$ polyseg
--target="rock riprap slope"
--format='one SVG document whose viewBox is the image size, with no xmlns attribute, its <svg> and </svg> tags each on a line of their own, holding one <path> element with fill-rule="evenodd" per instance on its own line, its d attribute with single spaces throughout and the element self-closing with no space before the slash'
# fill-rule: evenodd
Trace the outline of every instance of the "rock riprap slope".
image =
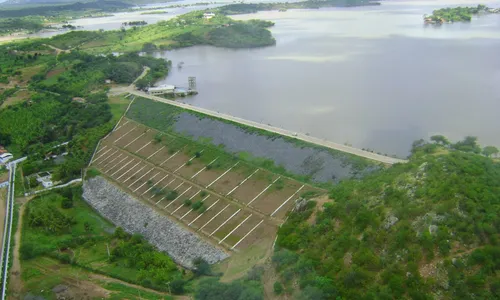
<svg viewBox="0 0 500 300">
<path fill-rule="evenodd" d="M 157 247 L 160 251 L 165 251 L 178 263 L 184 267 L 191 268 L 193 259 L 200 257 L 213 264 L 226 258 L 229 256 L 226 252 L 212 245 L 193 233 L 179 225 L 165 216 L 160 214 L 150 207 L 131 196 L 101 177 L 94 177 L 85 182 L 83 188 L 83 198 L 97 211 L 116 225 L 122 227 L 125 231 L 142 235 L 152 244 Z"/>
</svg>

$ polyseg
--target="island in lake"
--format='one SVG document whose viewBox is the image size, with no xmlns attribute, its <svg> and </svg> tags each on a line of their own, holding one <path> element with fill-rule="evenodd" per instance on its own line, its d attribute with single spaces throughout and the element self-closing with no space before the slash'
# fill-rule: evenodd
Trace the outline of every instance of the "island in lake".
<svg viewBox="0 0 500 300">
<path fill-rule="evenodd" d="M 466 7 L 444 8 L 433 11 L 432 16 L 424 15 L 424 24 L 434 24 L 439 25 L 444 23 L 461 22 L 470 22 L 472 18 L 472 15 L 477 15 L 495 13 L 500 13 L 500 9 L 489 8 L 484 5 L 480 4 L 476 7 Z"/>
</svg>

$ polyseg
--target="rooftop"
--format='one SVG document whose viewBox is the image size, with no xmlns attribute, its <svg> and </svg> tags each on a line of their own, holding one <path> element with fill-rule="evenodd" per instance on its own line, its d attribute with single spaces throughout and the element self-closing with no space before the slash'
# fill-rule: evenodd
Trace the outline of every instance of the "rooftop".
<svg viewBox="0 0 500 300">
<path fill-rule="evenodd" d="M 175 86 L 173 85 L 163 85 L 156 87 L 152 87 L 147 90 L 150 91 L 155 91 L 170 90 L 174 90 L 175 88 Z"/>
</svg>

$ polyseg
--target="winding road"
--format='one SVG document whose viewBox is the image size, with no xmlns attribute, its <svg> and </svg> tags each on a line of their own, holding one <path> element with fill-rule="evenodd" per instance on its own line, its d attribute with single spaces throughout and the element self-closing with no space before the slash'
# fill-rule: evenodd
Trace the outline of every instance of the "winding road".
<svg viewBox="0 0 500 300">
<path fill-rule="evenodd" d="M 144 92 L 135 90 L 132 86 L 122 89 L 121 91 L 156 101 L 161 102 L 193 111 L 234 122 L 286 136 L 332 149 L 340 151 L 376 161 L 386 164 L 405 163 L 408 161 L 401 159 L 386 156 L 370 152 L 356 148 L 336 143 L 322 139 L 310 136 L 306 134 L 293 132 L 288 130 L 244 119 L 198 107 L 183 103 L 170 100 L 156 96 L 150 95 Z"/>
</svg>

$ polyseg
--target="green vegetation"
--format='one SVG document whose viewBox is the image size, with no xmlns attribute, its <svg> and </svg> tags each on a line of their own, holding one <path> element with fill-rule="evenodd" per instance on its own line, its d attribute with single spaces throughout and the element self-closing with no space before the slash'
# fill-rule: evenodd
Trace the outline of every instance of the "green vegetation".
<svg viewBox="0 0 500 300">
<path fill-rule="evenodd" d="M 195 146 L 201 144 L 207 149 L 201 157 L 207 164 L 217 156 L 221 157 L 209 168 L 219 168 L 225 166 L 238 159 L 242 160 L 252 165 L 257 166 L 282 175 L 293 178 L 300 181 L 313 184 L 320 187 L 327 188 L 331 187 L 330 183 L 321 183 L 313 182 L 309 176 L 298 175 L 287 171 L 284 167 L 276 165 L 274 161 L 258 157 L 254 157 L 248 153 L 229 153 L 223 149 L 223 145 L 214 146 L 210 140 L 201 139 L 194 141 L 192 137 L 183 135 L 174 131 L 173 127 L 180 113 L 188 113 L 199 118 L 209 118 L 235 126 L 243 130 L 247 133 L 261 135 L 273 139 L 281 138 L 299 147 L 309 147 L 327 151 L 335 157 L 341 158 L 344 164 L 350 164 L 356 172 L 363 173 L 363 171 L 369 168 L 377 168 L 376 163 L 363 158 L 326 148 L 299 140 L 244 125 L 230 121 L 187 110 L 177 107 L 143 98 L 137 98 L 134 102 L 127 113 L 127 117 L 145 125 L 154 128 L 163 132 L 167 135 L 173 136 L 175 142 L 182 144 L 182 146 L 189 145 Z M 169 140 L 166 144 L 170 147 L 171 154 L 181 148 L 181 146 L 173 147 L 173 142 Z M 213 157 L 207 155 L 208 149 L 210 153 L 218 153 Z M 280 187 L 279 182 L 277 187 Z"/>
<path fill-rule="evenodd" d="M 472 16 L 475 15 L 490 13 L 499 13 L 500 10 L 495 10 L 487 7 L 484 5 L 480 4 L 476 7 L 464 7 L 444 8 L 433 11 L 432 15 L 428 16 L 424 14 L 424 21 L 427 23 L 437 24 L 441 24 L 447 22 L 469 22 L 472 20 Z"/>
<path fill-rule="evenodd" d="M 164 291 L 168 291 L 167 281 L 181 280 L 185 283 L 185 277 L 170 257 L 158 251 L 144 240 L 141 236 L 128 234 L 118 227 L 112 235 L 113 226 L 97 215 L 81 198 L 81 187 L 60 190 L 39 196 L 30 201 L 25 212 L 23 222 L 22 242 L 20 252 L 23 263 L 38 260 L 42 257 L 50 257 L 59 261 L 64 264 L 71 264 L 90 271 L 111 276 L 129 282 Z"/>
<path fill-rule="evenodd" d="M 39 31 L 43 29 L 52 29 L 54 23 L 64 23 L 71 19 L 81 17 L 94 17 L 107 15 L 104 12 L 118 11 L 126 9 L 132 5 L 118 1 L 96 1 L 91 2 L 49 5 L 13 6 L 7 6 L 0 8 L 0 35 L 4 35 L 24 31 L 28 33 Z M 64 25 L 67 26 L 73 27 L 70 25 Z"/>
<path fill-rule="evenodd" d="M 119 56 L 95 56 L 75 51 L 58 55 L 47 54 L 46 48 L 35 42 L 0 47 L 0 68 L 10 81 L 16 82 L 22 87 L 29 90 L 30 98 L 0 110 L 0 143 L 16 155 L 28 155 L 29 159 L 23 163 L 24 176 L 46 170 L 52 170 L 55 176 L 54 180 L 66 181 L 80 176 L 82 170 L 87 164 L 99 139 L 106 135 L 113 127 L 128 103 L 124 101 L 110 100 L 106 95 L 105 79 L 110 79 L 118 83 L 130 84 L 147 67 L 151 68 L 149 79 L 166 76 L 169 66 L 164 60 L 130 54 Z M 0 104 L 20 88 L 16 87 L 4 91 L 0 96 Z M 60 155 L 65 152 L 69 154 L 60 160 L 46 159 L 54 155 Z M 67 146 L 59 147 L 55 145 L 70 141 Z M 27 51 L 30 47 L 35 51 Z"/>
<path fill-rule="evenodd" d="M 320 211 L 312 201 L 301 211 L 292 212 L 287 221 L 279 230 L 276 250 L 273 260 L 285 293 L 294 294 L 305 299 L 431 299 L 437 294 L 444 299 L 493 299 L 497 297 L 500 284 L 497 274 L 500 269 L 498 262 L 500 222 L 500 164 L 476 153 L 481 149 L 474 138 L 470 137 L 449 146 L 443 146 L 442 142 L 448 140 L 434 137 L 434 144 L 421 141 L 414 142 L 409 163 L 396 165 L 360 180 L 343 181 L 330 192 L 331 202 L 325 203 Z M 293 282 L 298 282 L 300 291 L 294 289 Z M 316 217 L 311 220 L 311 216 L 316 209 Z"/>
<path fill-rule="evenodd" d="M 271 34 L 266 28 L 273 23 L 267 22 L 254 21 L 248 22 L 236 21 L 219 13 L 209 20 L 203 18 L 203 11 L 194 11 L 169 20 L 146 26 L 136 27 L 126 30 L 96 32 L 86 31 L 76 31 L 56 36 L 45 42 L 60 49 L 68 49 L 76 47 L 87 52 L 96 53 L 131 52 L 144 50 L 153 51 L 157 49 L 170 49 L 198 45 L 209 45 L 232 48 L 247 48 L 274 45 L 275 41 Z"/>
<path fill-rule="evenodd" d="M 29 16 L 31 17 L 11 18 L 0 18 L 0 35 L 4 35 L 9 34 L 20 31 L 36 32 L 44 28 L 44 22 L 41 17 Z"/>
<path fill-rule="evenodd" d="M 253 267 L 244 278 L 228 283 L 220 283 L 217 278 L 210 278 L 202 279 L 199 284 L 195 294 L 195 299 L 198 300 L 259 300 L 264 299 L 263 290 L 261 283 L 263 271 L 262 267 Z"/>
<path fill-rule="evenodd" d="M 347 7 L 360 6 L 379 5 L 381 3 L 364 0 L 324 0 L 320 1 L 308 0 L 309 1 L 293 2 L 269 3 L 245 3 L 231 4 L 220 7 L 218 11 L 225 15 L 245 14 L 254 13 L 261 11 L 279 10 L 281 11 L 289 9 L 318 9 L 324 7 Z"/>
<path fill-rule="evenodd" d="M 168 13 L 167 11 L 159 10 L 155 11 L 149 11 L 141 13 L 141 15 L 149 15 L 160 14 L 164 14 Z"/>
<path fill-rule="evenodd" d="M 78 11 L 82 14 L 94 14 L 105 11 L 115 11 L 133 6 L 133 5 L 118 1 L 95 1 L 93 2 L 79 2 L 67 4 L 55 5 L 44 5 L 17 7 L 15 6 L 7 7 L 0 9 L 0 18 L 8 18 L 32 16 L 37 16 L 52 17 L 57 16 L 59 17 L 67 15 L 74 16 L 78 16 Z"/>
<path fill-rule="evenodd" d="M 197 201 L 193 203 L 191 207 L 192 207 L 192 209 L 196 211 L 201 211 L 201 212 L 205 211 L 201 208 L 203 207 L 203 202 L 201 201 Z"/>
</svg>

